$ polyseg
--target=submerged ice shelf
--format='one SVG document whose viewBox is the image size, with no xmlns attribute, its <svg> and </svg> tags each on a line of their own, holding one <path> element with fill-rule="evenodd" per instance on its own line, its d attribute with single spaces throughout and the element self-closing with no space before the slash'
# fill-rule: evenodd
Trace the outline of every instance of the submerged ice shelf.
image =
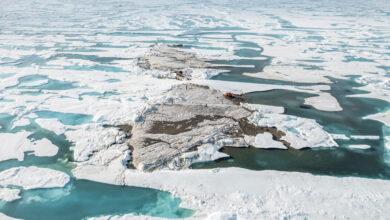
<svg viewBox="0 0 390 220">
<path fill-rule="evenodd" d="M 389 6 L 385 0 L 365 1 L 288 1 L 286 5 L 276 1 L 216 1 L 204 3 L 186 0 L 180 2 L 160 1 L 145 2 L 129 0 L 76 2 L 55 1 L 36 3 L 30 0 L 19 2 L 5 0 L 0 3 L 0 74 L 0 140 L 0 173 L 20 171 L 12 181 L 24 182 L 25 169 L 48 173 L 62 173 L 70 179 L 65 187 L 24 190 L 22 186 L 0 185 L 0 218 L 7 216 L 25 219 L 39 219 L 43 209 L 47 219 L 58 218 L 58 212 L 64 219 L 96 217 L 107 219 L 158 217 L 167 218 L 187 217 L 216 219 L 231 218 L 257 219 L 358 217 L 377 218 L 388 215 L 386 193 L 390 176 L 389 87 L 389 16 Z M 274 126 L 287 135 L 278 139 L 270 131 L 231 138 L 221 137 L 206 141 L 195 151 L 181 152 L 181 159 L 192 161 L 187 165 L 198 169 L 176 172 L 162 170 L 150 174 L 137 172 L 130 168 L 136 158 L 127 144 L 129 125 L 141 121 L 141 116 L 157 110 L 155 105 L 180 103 L 190 99 L 172 91 L 188 81 L 224 92 L 244 93 L 249 102 L 236 107 L 255 112 L 250 119 L 257 126 Z M 147 55 L 152 68 L 144 68 L 140 64 Z M 175 59 L 166 61 L 156 48 Z M 73 205 L 81 206 L 85 212 L 73 212 Z M 346 198 L 339 206 L 334 205 L 335 198 Z M 176 67 L 161 70 L 161 62 Z M 127 187 L 102 184 L 97 182 L 131 186 Z M 184 66 L 176 61 L 188 59 Z M 99 207 L 95 202 L 105 196 Z M 220 167 L 243 167 L 251 170 Z M 298 171 L 307 173 L 288 173 L 283 171 Z M 207 120 L 202 126 L 215 122 Z M 33 178 L 39 182 L 46 178 Z M 308 173 L 329 175 L 314 176 Z M 186 111 L 177 111 L 178 116 Z"/>
</svg>

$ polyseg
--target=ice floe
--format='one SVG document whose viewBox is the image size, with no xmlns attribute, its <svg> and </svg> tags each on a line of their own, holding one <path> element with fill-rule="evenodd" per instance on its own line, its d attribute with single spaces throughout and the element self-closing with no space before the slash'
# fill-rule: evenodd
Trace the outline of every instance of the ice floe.
<svg viewBox="0 0 390 220">
<path fill-rule="evenodd" d="M 349 145 L 348 147 L 352 149 L 359 149 L 362 150 L 369 149 L 372 147 L 369 145 L 361 144 L 359 145 Z"/>
<path fill-rule="evenodd" d="M 16 218 L 10 217 L 2 213 L 0 213 L 0 219 L 5 220 L 20 220 L 22 219 L 18 219 Z"/>
<path fill-rule="evenodd" d="M 284 108 L 282 107 L 276 106 L 264 105 L 256 104 L 244 103 L 240 103 L 240 105 L 252 111 L 255 111 L 263 114 L 274 113 L 280 114 L 284 113 Z"/>
<path fill-rule="evenodd" d="M 333 139 L 344 140 L 350 140 L 350 138 L 344 134 L 329 134 L 331 135 Z"/>
<path fill-rule="evenodd" d="M 379 140 L 380 138 L 380 136 L 372 135 L 371 136 L 365 135 L 351 135 L 350 137 L 353 139 L 360 139 L 375 140 Z"/>
<path fill-rule="evenodd" d="M 342 111 L 342 109 L 336 98 L 334 97 L 328 93 L 321 93 L 317 96 L 306 98 L 304 104 L 313 106 L 315 108 L 319 110 L 326 111 Z"/>
<path fill-rule="evenodd" d="M 230 156 L 224 153 L 218 151 L 221 148 L 211 144 L 206 144 L 206 145 L 199 147 L 197 151 L 184 153 L 181 157 L 182 159 L 191 161 L 191 163 L 198 163 L 203 162 L 214 161 L 223 158 L 229 157 Z"/>
<path fill-rule="evenodd" d="M 10 202 L 21 198 L 19 194 L 20 194 L 20 190 L 18 189 L 14 189 L 3 187 L 1 187 L 0 190 L 0 199 L 7 202 Z"/>
<path fill-rule="evenodd" d="M 52 131 L 58 135 L 64 134 L 67 129 L 67 127 L 71 127 L 70 126 L 66 126 L 61 123 L 60 122 L 58 119 L 51 119 L 37 118 L 35 121 L 39 126 L 45 129 Z"/>
<path fill-rule="evenodd" d="M 255 113 L 249 118 L 250 122 L 254 124 L 259 126 L 270 127 L 276 127 L 287 134 L 281 138 L 291 144 L 291 147 L 298 149 L 306 148 L 329 147 L 335 147 L 339 145 L 333 140 L 332 136 L 323 129 L 315 120 L 298 117 L 296 116 L 280 114 L 265 114 Z"/>
<path fill-rule="evenodd" d="M 58 151 L 58 147 L 50 142 L 49 140 L 44 138 L 39 140 L 31 140 L 27 138 L 33 133 L 23 131 L 16 133 L 0 133 L 0 139 L 4 141 L 1 143 L 0 152 L 0 161 L 12 159 L 17 159 L 21 162 L 24 158 L 24 153 L 28 151 L 33 151 L 36 156 L 44 157 L 45 156 L 52 156 L 56 155 Z"/>
<path fill-rule="evenodd" d="M 376 120 L 381 122 L 387 126 L 390 126 L 390 110 L 387 110 L 389 111 L 378 113 L 376 114 L 363 117 L 363 119 L 367 119 Z"/>
<path fill-rule="evenodd" d="M 257 148 L 274 149 L 287 149 L 287 147 L 283 145 L 283 143 L 273 140 L 272 134 L 266 132 L 262 134 L 258 134 L 254 137 L 255 136 L 245 136 L 244 138 L 247 143 L 252 146 Z"/>
<path fill-rule="evenodd" d="M 68 140 L 73 142 L 76 144 L 72 148 L 74 155 L 74 159 L 77 161 L 83 161 L 88 160 L 89 156 L 94 152 L 101 150 L 115 144 L 120 144 L 125 142 L 125 134 L 115 127 L 107 128 L 102 127 L 104 126 L 91 124 L 82 126 L 82 129 L 72 130 L 66 131 L 65 134 Z"/>
<path fill-rule="evenodd" d="M 26 190 L 41 188 L 45 188 L 62 187 L 66 185 L 70 181 L 70 177 L 66 174 L 62 172 L 46 168 L 41 168 L 33 166 L 28 167 L 19 167 L 11 168 L 7 170 L 0 172 L 0 186 L 5 187 L 12 185 L 13 186 L 18 186 Z"/>
</svg>

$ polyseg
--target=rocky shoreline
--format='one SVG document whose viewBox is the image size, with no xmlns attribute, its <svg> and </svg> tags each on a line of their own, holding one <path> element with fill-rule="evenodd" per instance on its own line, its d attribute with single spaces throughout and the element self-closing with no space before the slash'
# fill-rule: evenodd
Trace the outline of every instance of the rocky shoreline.
<svg viewBox="0 0 390 220">
<path fill-rule="evenodd" d="M 252 124 L 248 121 L 248 117 L 254 112 L 242 106 L 232 98 L 228 98 L 220 92 L 207 87 L 193 84 L 182 84 L 168 92 L 168 96 L 177 98 L 170 99 L 165 103 L 156 104 L 150 109 L 142 114 L 140 118 L 132 127 L 129 143 L 132 153 L 133 164 L 138 169 L 144 171 L 152 171 L 165 168 L 177 170 L 187 168 L 193 163 L 217 159 L 224 157 L 228 157 L 228 155 L 218 152 L 222 147 L 248 147 L 254 144 L 252 140 L 257 134 L 261 134 L 266 132 L 272 134 L 272 139 L 281 143 L 285 146 L 290 146 L 289 142 L 280 139 L 286 134 L 275 127 L 262 127 Z"/>
</svg>

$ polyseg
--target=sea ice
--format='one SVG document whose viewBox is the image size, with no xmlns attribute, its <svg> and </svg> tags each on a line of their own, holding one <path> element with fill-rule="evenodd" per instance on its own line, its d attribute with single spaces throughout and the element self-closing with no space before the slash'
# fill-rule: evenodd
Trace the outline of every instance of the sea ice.
<svg viewBox="0 0 390 220">
<path fill-rule="evenodd" d="M 266 132 L 262 134 L 257 134 L 255 137 L 251 136 L 245 136 L 245 141 L 250 145 L 257 148 L 272 149 L 287 149 L 287 147 L 283 145 L 283 143 L 273 140 L 272 134 Z"/>
<path fill-rule="evenodd" d="M 70 177 L 66 174 L 62 172 L 46 168 L 41 168 L 33 166 L 28 167 L 19 167 L 11 168 L 7 170 L 0 172 L 0 186 L 5 187 L 10 185 L 22 187 L 25 190 L 40 188 L 45 188 L 62 187 L 66 185 L 70 181 Z"/>
<path fill-rule="evenodd" d="M 354 149 L 361 149 L 362 150 L 369 149 L 372 147 L 369 145 L 359 144 L 361 145 L 350 145 L 347 147 Z"/>
<path fill-rule="evenodd" d="M 61 123 L 58 119 L 51 119 L 37 118 L 35 121 L 39 126 L 45 129 L 52 131 L 58 135 L 64 134 L 67 129 L 67 127 Z M 70 127 L 69 125 L 68 127 Z"/>
<path fill-rule="evenodd" d="M 306 173 L 274 171 L 255 171 L 238 168 L 220 168 L 211 170 L 209 169 L 173 171 L 162 170 L 151 173 L 146 173 L 133 170 L 127 170 L 120 175 L 125 175 L 125 185 L 149 187 L 168 191 L 182 199 L 182 207 L 190 208 L 196 210 L 195 214 L 190 218 L 199 219 L 224 215 L 236 215 L 238 219 L 279 219 L 288 216 L 292 218 L 324 218 L 328 219 L 343 216 L 350 218 L 380 218 L 390 214 L 387 208 L 387 194 L 378 192 L 388 192 L 388 180 L 372 179 L 349 177 L 314 176 Z M 116 171 L 97 167 L 89 166 L 87 167 L 78 167 L 72 171 L 76 178 L 107 182 L 107 176 Z M 337 207 L 332 202 L 336 197 L 338 202 Z M 366 201 L 376 201 L 371 203 Z M 365 207 L 364 209 L 357 207 Z"/>
<path fill-rule="evenodd" d="M 372 135 L 351 135 L 350 137 L 353 139 L 360 139 L 375 140 L 379 140 L 380 138 L 380 136 Z"/>
<path fill-rule="evenodd" d="M 207 144 L 200 147 L 199 147 L 197 151 L 184 153 L 181 157 L 182 159 L 189 160 L 193 163 L 198 163 L 203 162 L 214 161 L 223 158 L 229 157 L 229 155 L 218 151 L 221 148 L 211 144 Z"/>
<path fill-rule="evenodd" d="M 58 151 L 58 147 L 53 144 L 47 139 L 44 138 L 40 140 L 31 140 L 27 138 L 32 133 L 24 131 L 16 133 L 0 133 L 0 139 L 4 141 L 1 143 L 0 152 L 0 161 L 12 159 L 17 159 L 21 162 L 24 158 L 24 153 L 28 151 L 34 151 L 34 155 L 42 157 L 47 156 L 52 156 L 56 155 Z"/>
<path fill-rule="evenodd" d="M 390 126 L 390 110 L 388 110 L 388 111 L 375 114 L 363 117 L 363 119 L 367 119 L 376 120 L 381 122 L 387 126 Z"/>
<path fill-rule="evenodd" d="M 18 199 L 21 198 L 19 194 L 20 192 L 20 190 L 18 189 L 13 189 L 4 187 L 0 187 L 0 199 L 7 202 L 10 202 Z"/>
<path fill-rule="evenodd" d="M 331 111 L 333 112 L 338 111 L 342 111 L 342 109 L 337 100 L 337 99 L 330 94 L 328 93 L 321 93 L 317 96 L 306 98 L 304 104 L 313 106 L 315 108 L 322 111 Z"/>
<path fill-rule="evenodd" d="M 276 127 L 280 130 L 286 133 L 286 136 L 283 136 L 282 139 L 290 143 L 292 148 L 300 149 L 305 148 L 328 147 L 335 147 L 339 145 L 333 140 L 332 136 L 323 129 L 315 120 L 298 117 L 296 116 L 280 114 L 266 114 L 254 113 L 249 119 L 251 123 L 252 123 L 258 126 L 269 127 Z"/>
<path fill-rule="evenodd" d="M 0 219 L 5 220 L 20 220 L 22 219 L 13 218 L 6 215 L 2 213 L 0 213 Z"/>
<path fill-rule="evenodd" d="M 246 103 L 240 103 L 240 105 L 252 111 L 255 111 L 264 114 L 273 113 L 282 114 L 284 113 L 284 109 L 283 107 L 267 105 L 254 104 Z"/>
</svg>

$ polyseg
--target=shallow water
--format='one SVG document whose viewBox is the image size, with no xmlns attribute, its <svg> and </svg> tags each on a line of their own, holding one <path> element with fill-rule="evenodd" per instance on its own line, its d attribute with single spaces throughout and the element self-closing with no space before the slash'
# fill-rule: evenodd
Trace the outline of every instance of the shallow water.
<svg viewBox="0 0 390 220">
<path fill-rule="evenodd" d="M 172 197 L 169 193 L 157 190 L 135 187 L 116 186 L 84 180 L 75 180 L 64 188 L 38 189 L 26 191 L 21 194 L 22 199 L 9 203 L 0 204 L 2 213 L 13 217 L 32 220 L 49 219 L 61 219 L 65 220 L 72 219 L 82 219 L 89 217 L 111 215 L 122 215 L 128 213 L 134 213 L 134 215 L 149 215 L 170 218 L 179 218 L 190 216 L 193 211 L 177 207 L 180 205 L 180 199 Z"/>
</svg>

